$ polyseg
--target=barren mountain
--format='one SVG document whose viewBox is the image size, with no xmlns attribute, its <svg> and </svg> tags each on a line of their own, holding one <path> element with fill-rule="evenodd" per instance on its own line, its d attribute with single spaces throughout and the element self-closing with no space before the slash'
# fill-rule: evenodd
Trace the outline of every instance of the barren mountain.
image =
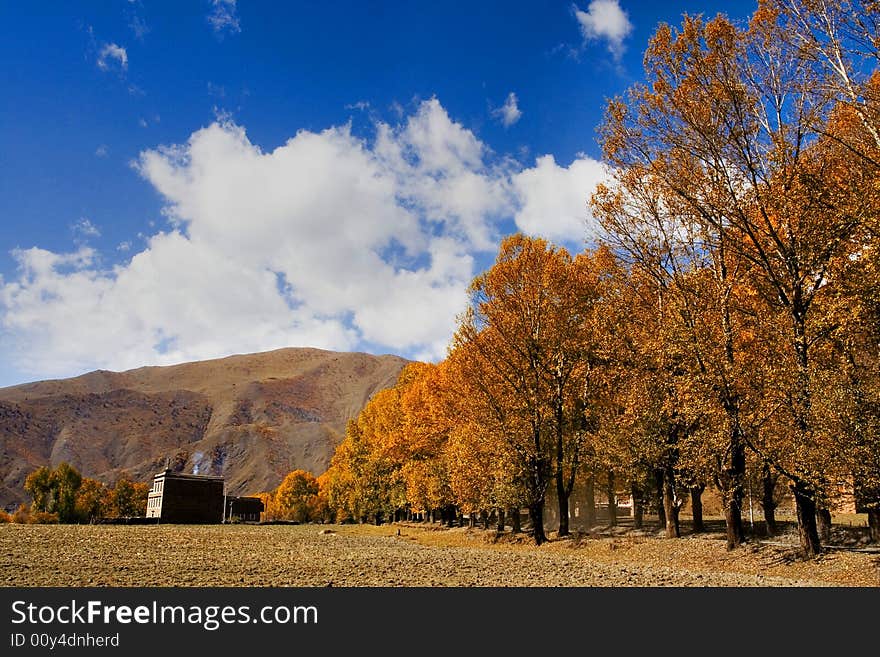
<svg viewBox="0 0 880 657">
<path fill-rule="evenodd" d="M 324 472 L 349 420 L 355 417 L 375 392 L 393 384 L 406 361 L 399 357 L 292 348 L 164 367 L 146 367 L 124 372 L 95 371 L 78 377 L 0 388 L 0 506 L 9 507 L 27 499 L 22 487 L 27 474 L 38 466 L 68 461 L 84 474 L 112 484 L 123 473 L 137 481 L 147 481 L 167 464 L 175 470 L 225 476 L 230 494 L 246 494 L 274 488 L 288 471 L 301 467 L 316 474 Z"/>
</svg>

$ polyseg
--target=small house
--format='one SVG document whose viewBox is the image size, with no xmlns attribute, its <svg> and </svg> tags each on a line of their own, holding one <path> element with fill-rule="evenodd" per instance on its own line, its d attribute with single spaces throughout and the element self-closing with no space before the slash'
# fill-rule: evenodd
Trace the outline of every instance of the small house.
<svg viewBox="0 0 880 657">
<path fill-rule="evenodd" d="M 223 477 L 177 473 L 167 469 L 154 476 L 153 485 L 148 495 L 147 516 L 166 523 L 221 523 L 224 519 L 224 481 Z"/>
<path fill-rule="evenodd" d="M 220 523 L 233 520 L 244 522 L 259 522 L 264 506 L 261 498 L 232 496 L 225 495 L 225 485 L 223 477 L 177 473 L 167 469 L 154 476 L 153 485 L 148 495 L 147 518 L 154 518 L 161 522 L 189 524 L 204 523 Z"/>
<path fill-rule="evenodd" d="M 257 497 L 242 497 L 232 496 L 227 498 L 227 520 L 236 520 L 242 522 L 259 522 L 261 514 L 264 510 L 264 505 L 262 500 Z"/>
</svg>

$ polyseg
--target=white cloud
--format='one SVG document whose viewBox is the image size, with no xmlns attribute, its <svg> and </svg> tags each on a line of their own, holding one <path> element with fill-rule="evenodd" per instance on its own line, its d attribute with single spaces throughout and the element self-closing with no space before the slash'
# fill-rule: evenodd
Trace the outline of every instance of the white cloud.
<svg viewBox="0 0 880 657">
<path fill-rule="evenodd" d="M 71 225 L 71 229 L 75 234 L 84 238 L 97 237 L 101 235 L 100 229 L 87 218 L 83 217 L 78 220 L 78 221 Z"/>
<path fill-rule="evenodd" d="M 516 225 L 522 232 L 532 235 L 539 235 L 552 240 L 580 244 L 586 239 L 597 234 L 598 229 L 589 210 L 588 201 L 598 183 L 608 178 L 605 167 L 598 161 L 582 155 L 567 167 L 559 166 L 552 155 L 545 155 L 537 159 L 534 167 L 521 171 L 513 176 L 513 185 L 520 203 L 515 216 Z"/>
<path fill-rule="evenodd" d="M 515 92 L 510 92 L 503 106 L 492 111 L 492 115 L 500 121 L 504 127 L 509 127 L 519 121 L 522 115 L 522 111 L 518 108 L 518 100 Z"/>
<path fill-rule="evenodd" d="M 240 23 L 237 11 L 236 0 L 211 0 L 212 10 L 207 16 L 207 20 L 213 30 L 217 35 L 222 37 L 226 33 L 241 33 Z"/>
<path fill-rule="evenodd" d="M 97 60 L 97 64 L 99 68 L 106 71 L 114 69 L 123 72 L 127 70 L 128 64 L 128 56 L 125 48 L 114 43 L 108 43 L 103 46 L 99 52 Z"/>
<path fill-rule="evenodd" d="M 145 20 L 140 16 L 135 13 L 132 13 L 129 18 L 128 25 L 134 35 L 139 41 L 143 41 L 146 34 L 150 33 L 150 29 Z"/>
<path fill-rule="evenodd" d="M 36 378 L 65 376 L 96 368 L 117 369 L 209 358 L 289 346 L 310 346 L 344 350 L 364 347 L 424 358 L 442 358 L 474 273 L 475 258 L 495 251 L 505 222 L 513 218 L 521 229 L 571 243 L 583 240 L 587 195 L 597 173 L 591 160 L 582 158 L 563 168 L 547 155 L 528 170 L 516 170 L 511 160 L 497 157 L 470 131 L 452 119 L 436 98 L 421 103 L 398 124 L 376 123 L 375 139 L 368 141 L 353 135 L 348 124 L 317 132 L 302 130 L 279 147 L 266 152 L 249 140 L 244 128 L 229 120 L 218 121 L 192 134 L 186 143 L 143 151 L 135 163 L 136 171 L 162 195 L 169 228 L 141 237 L 145 243 L 122 242 L 115 249 L 126 258 L 114 267 L 103 266 L 100 254 L 82 244 L 73 253 L 55 253 L 37 248 L 13 252 L 19 274 L 0 283 L 0 361 Z M 84 219 L 79 230 L 86 236 L 92 223 Z"/>
<path fill-rule="evenodd" d="M 101 144 L 96 148 L 95 152 L 95 156 L 100 158 L 104 158 L 108 157 L 109 153 L 109 149 L 105 144 Z"/>
<path fill-rule="evenodd" d="M 620 59 L 625 49 L 624 41 L 633 28 L 627 14 L 621 7 L 618 0 L 592 0 L 585 12 L 574 6 L 575 16 L 580 26 L 581 32 L 585 41 L 602 40 L 606 41 L 609 50 L 616 59 Z"/>
</svg>

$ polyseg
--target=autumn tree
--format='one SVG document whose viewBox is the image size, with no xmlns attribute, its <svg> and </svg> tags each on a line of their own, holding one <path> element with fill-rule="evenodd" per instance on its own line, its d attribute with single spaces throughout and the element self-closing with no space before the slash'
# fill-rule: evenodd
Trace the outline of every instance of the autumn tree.
<svg viewBox="0 0 880 657">
<path fill-rule="evenodd" d="M 445 449 L 452 428 L 457 422 L 454 400 L 461 391 L 456 381 L 450 380 L 447 363 L 412 363 L 406 367 L 398 383 L 400 387 L 399 404 L 402 424 L 399 431 L 393 434 L 401 443 L 395 446 L 393 457 L 398 464 L 405 488 L 406 503 L 412 511 L 430 514 L 439 513 L 442 519 L 451 522 L 456 516 L 456 505 L 450 485 Z"/>
<path fill-rule="evenodd" d="M 113 514 L 117 517 L 125 518 L 130 517 L 141 517 L 146 515 L 147 500 L 150 486 L 146 483 L 134 482 L 126 477 L 121 477 L 116 483 L 110 495 L 110 502 Z"/>
<path fill-rule="evenodd" d="M 110 492 L 102 482 L 88 477 L 84 477 L 76 494 L 75 507 L 75 512 L 78 519 L 90 523 L 107 516 L 111 506 Z"/>
<path fill-rule="evenodd" d="M 279 519 L 279 513 L 276 504 L 276 497 L 274 491 L 264 491 L 256 494 L 263 504 L 262 520 L 271 521 Z"/>
<path fill-rule="evenodd" d="M 356 419 L 348 423 L 345 436 L 335 452 L 327 476 L 327 495 L 332 508 L 353 519 L 364 521 L 370 518 L 378 522 L 405 505 L 405 485 L 401 477 L 398 447 L 404 444 L 399 436 L 402 426 L 402 418 L 399 402 L 400 390 L 396 387 L 377 392 L 370 400 Z"/>
<path fill-rule="evenodd" d="M 854 242 L 847 258 L 839 260 L 840 266 L 835 274 L 849 289 L 836 297 L 834 331 L 837 361 L 830 371 L 835 374 L 833 389 L 827 398 L 837 400 L 837 405 L 823 404 L 836 444 L 836 453 L 849 462 L 845 467 L 854 478 L 861 493 L 860 500 L 867 507 L 874 540 L 880 540 L 880 490 L 877 473 L 876 412 L 874 389 L 877 375 L 873 370 L 878 316 L 874 298 L 877 287 L 876 240 L 880 232 L 880 208 L 877 203 L 880 175 L 880 28 L 880 4 L 872 0 L 843 0 L 834 3 L 817 0 L 769 0 L 768 5 L 778 12 L 782 35 L 799 53 L 807 65 L 813 66 L 836 100 L 835 118 L 822 128 L 825 138 L 837 147 L 849 165 L 841 168 L 843 178 L 856 188 L 854 215 L 863 210 L 860 223 L 864 231 Z M 842 436 L 847 445 L 838 443 Z"/>
<path fill-rule="evenodd" d="M 32 510 L 40 512 L 49 512 L 54 510 L 55 498 L 54 491 L 53 472 L 51 468 L 47 466 L 41 466 L 29 474 L 25 480 L 24 489 L 32 498 Z"/>
<path fill-rule="evenodd" d="M 582 289 L 583 271 L 573 263 L 567 251 L 550 245 L 546 241 L 517 234 L 503 240 L 494 266 L 474 280 L 470 288 L 471 306 L 461 321 L 453 343 L 471 372 L 470 378 L 481 382 L 481 394 L 488 410 L 519 461 L 517 467 L 522 473 L 535 540 L 539 544 L 546 540 L 543 525 L 545 494 L 551 479 L 555 482 L 560 514 L 560 535 L 568 534 L 568 501 L 582 454 L 583 436 L 577 413 L 582 374 L 585 370 L 585 342 L 582 335 L 585 311 L 591 299 L 589 292 Z"/>
<path fill-rule="evenodd" d="M 835 2 L 824 0 L 765 0 L 766 6 L 777 13 L 781 29 L 778 36 L 797 52 L 804 64 L 817 68 L 816 77 L 832 90 L 838 102 L 842 104 L 857 118 L 864 139 L 851 139 L 852 135 L 829 132 L 865 165 L 874 168 L 880 165 L 877 153 L 880 147 L 880 54 L 880 5 L 874 0 L 839 0 Z"/>
<path fill-rule="evenodd" d="M 77 521 L 76 504 L 76 496 L 82 482 L 82 475 L 72 466 L 66 462 L 62 462 L 53 469 L 45 466 L 38 468 L 27 477 L 24 488 L 33 497 L 32 510 L 36 512 L 54 513 L 58 515 L 58 522 L 68 523 Z"/>
<path fill-rule="evenodd" d="M 59 522 L 64 523 L 74 522 L 77 518 L 76 509 L 76 497 L 82 482 L 82 475 L 68 463 L 62 462 L 55 469 L 52 476 L 54 482 L 55 510 L 59 517 Z"/>
<path fill-rule="evenodd" d="M 451 352 L 447 360 L 450 376 L 454 379 L 458 393 L 456 398 L 457 420 L 450 432 L 443 454 L 450 486 L 455 503 L 463 512 L 473 516 L 484 510 L 496 508 L 500 519 L 506 515 L 510 517 L 513 529 L 517 532 L 520 509 L 528 504 L 528 496 L 523 479 L 522 457 L 516 453 L 515 446 L 523 428 L 513 425 L 499 396 L 500 390 L 495 381 L 474 376 L 475 371 L 469 368 L 479 364 L 466 357 L 463 346 Z"/>
<path fill-rule="evenodd" d="M 282 480 L 275 492 L 275 507 L 281 517 L 299 522 L 307 522 L 316 518 L 316 514 L 319 489 L 317 479 L 309 472 L 299 469 L 291 472 Z"/>
<path fill-rule="evenodd" d="M 325 473 L 317 477 L 318 489 L 318 493 L 314 502 L 312 514 L 313 518 L 323 523 L 330 523 L 335 522 L 336 518 L 335 511 L 330 503 L 328 487 L 328 479 Z"/>
<path fill-rule="evenodd" d="M 789 448 L 773 465 L 791 481 L 797 503 L 802 547 L 808 555 L 820 551 L 815 521 L 816 502 L 822 483 L 814 475 L 823 450 L 810 414 L 814 392 L 809 350 L 823 338 L 820 306 L 830 264 L 841 255 L 859 224 L 865 206 L 864 168 L 841 155 L 845 148 L 836 138 L 832 112 L 839 97 L 825 72 L 805 60 L 800 50 L 791 46 L 778 13 L 763 3 L 747 27 L 739 28 L 720 16 L 709 22 L 686 16 L 680 30 L 660 26 L 645 57 L 648 85 L 634 87 L 627 99 L 611 102 L 603 138 L 606 155 L 620 170 L 619 206 L 635 200 L 647 214 L 654 236 L 659 233 L 662 256 L 689 242 L 697 246 L 676 263 L 669 259 L 663 264 L 668 272 L 696 258 L 713 273 L 720 294 L 731 294 L 739 283 L 751 284 L 765 304 L 766 313 L 779 316 L 788 329 L 776 358 L 787 363 L 779 380 L 785 403 L 779 407 Z M 735 376 L 718 386 L 733 431 L 748 442 L 749 436 L 742 429 L 740 399 Z M 722 347 L 735 344 L 733 325 L 726 331 L 722 322 Z M 715 295 L 713 306 L 724 320 L 723 296 Z M 614 191 L 606 190 L 604 202 L 611 203 Z"/>
<path fill-rule="evenodd" d="M 833 340 L 822 355 L 826 362 L 824 373 L 826 383 L 825 392 L 816 402 L 825 432 L 834 449 L 835 470 L 843 483 L 849 479 L 854 490 L 858 507 L 867 511 L 872 540 L 880 543 L 880 364 L 880 268 L 880 260 L 874 244 L 859 249 L 840 261 L 839 266 L 846 271 L 832 273 L 845 283 L 837 289 L 831 305 L 829 327 Z"/>
</svg>

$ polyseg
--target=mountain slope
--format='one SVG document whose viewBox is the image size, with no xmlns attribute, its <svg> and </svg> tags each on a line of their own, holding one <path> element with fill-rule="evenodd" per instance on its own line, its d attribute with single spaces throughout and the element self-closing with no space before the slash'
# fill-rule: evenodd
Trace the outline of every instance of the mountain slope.
<svg viewBox="0 0 880 657">
<path fill-rule="evenodd" d="M 25 500 L 23 480 L 35 467 L 67 460 L 85 474 L 111 483 L 123 474 L 144 482 L 168 463 L 175 470 L 225 475 L 230 494 L 252 493 L 274 488 L 286 472 L 300 467 L 318 474 L 325 470 L 349 419 L 355 418 L 374 392 L 394 384 L 406 361 L 399 357 L 293 348 L 164 367 L 147 367 L 120 373 L 97 371 L 71 379 L 44 381 L 0 389 L 0 506 L 6 507 Z"/>
</svg>

